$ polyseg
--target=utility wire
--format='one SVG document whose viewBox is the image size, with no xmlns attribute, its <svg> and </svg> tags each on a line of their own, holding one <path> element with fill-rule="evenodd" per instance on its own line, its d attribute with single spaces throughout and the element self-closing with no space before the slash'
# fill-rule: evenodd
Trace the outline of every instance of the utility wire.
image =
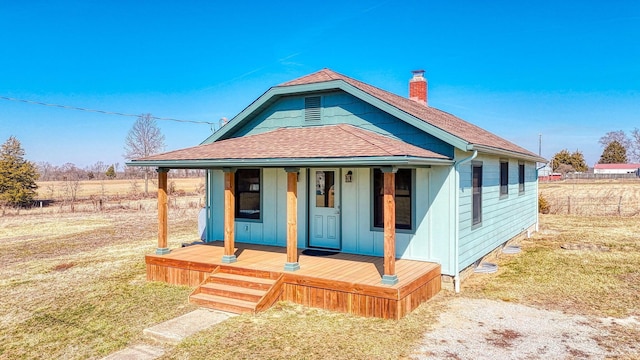
<svg viewBox="0 0 640 360">
<path fill-rule="evenodd" d="M 13 98 L 10 97 L 0 96 L 0 99 L 5 100 L 45 106 L 62 108 L 65 109 L 99 113 L 110 115 L 126 116 L 133 117 L 138 117 L 142 114 L 131 114 L 101 110 L 91 109 L 65 105 L 53 104 L 46 103 L 37 101 Z M 152 118 L 156 120 L 171 121 L 186 123 L 205 124 L 215 126 L 216 124 L 212 122 L 204 121 L 186 120 L 171 118 L 159 117 L 151 115 Z"/>
</svg>

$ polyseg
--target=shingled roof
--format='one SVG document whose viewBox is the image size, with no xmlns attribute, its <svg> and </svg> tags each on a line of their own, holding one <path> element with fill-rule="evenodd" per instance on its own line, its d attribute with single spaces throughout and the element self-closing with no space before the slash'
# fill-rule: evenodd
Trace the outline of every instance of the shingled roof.
<svg viewBox="0 0 640 360">
<path fill-rule="evenodd" d="M 329 69 L 324 69 L 314 73 L 283 83 L 277 87 L 285 87 L 341 80 L 398 109 L 469 143 L 499 150 L 517 153 L 530 157 L 538 158 L 537 154 L 523 148 L 490 132 L 446 112 L 440 110 L 397 95 L 341 74 Z"/>
<path fill-rule="evenodd" d="M 240 166 L 243 160 L 258 160 L 269 161 L 265 165 L 282 165 L 282 160 L 327 159 L 355 159 L 386 158 L 387 160 L 413 158 L 434 161 L 450 162 L 448 157 L 401 141 L 350 125 L 342 124 L 338 125 L 315 126 L 292 128 L 282 128 L 259 134 L 222 140 L 211 143 L 151 156 L 131 161 L 137 163 L 171 161 L 187 161 L 192 162 L 203 161 L 216 162 L 214 161 L 237 162 Z"/>
</svg>

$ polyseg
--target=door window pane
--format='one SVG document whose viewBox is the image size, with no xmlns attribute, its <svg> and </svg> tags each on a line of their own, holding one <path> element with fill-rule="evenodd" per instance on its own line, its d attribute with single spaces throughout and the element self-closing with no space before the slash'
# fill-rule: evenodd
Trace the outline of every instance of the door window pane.
<svg viewBox="0 0 640 360">
<path fill-rule="evenodd" d="M 335 171 L 316 171 L 316 207 L 324 207 L 333 208 L 335 203 L 334 185 L 335 183 Z"/>
</svg>

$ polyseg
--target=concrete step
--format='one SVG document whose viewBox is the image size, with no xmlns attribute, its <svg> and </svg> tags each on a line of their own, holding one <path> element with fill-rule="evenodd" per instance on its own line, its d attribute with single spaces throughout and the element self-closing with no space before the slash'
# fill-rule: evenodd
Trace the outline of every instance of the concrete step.
<svg viewBox="0 0 640 360">
<path fill-rule="evenodd" d="M 199 309 L 143 330 L 143 333 L 146 338 L 151 339 L 163 344 L 177 344 L 185 338 L 197 332 L 208 328 L 225 320 L 234 315 L 206 309 Z"/>
</svg>

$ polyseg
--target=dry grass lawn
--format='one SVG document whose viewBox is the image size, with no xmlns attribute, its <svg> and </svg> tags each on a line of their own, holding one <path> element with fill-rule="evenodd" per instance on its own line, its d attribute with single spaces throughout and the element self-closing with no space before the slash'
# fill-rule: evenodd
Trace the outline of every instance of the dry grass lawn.
<svg viewBox="0 0 640 360">
<path fill-rule="evenodd" d="M 189 311 L 194 308 L 186 302 L 190 288 L 145 282 L 144 254 L 154 251 L 157 227 L 155 212 L 122 212 L 94 214 L 54 214 L 43 216 L 37 213 L 0 217 L 0 262 L 2 266 L 0 283 L 0 359 L 64 358 L 69 359 L 99 358 L 140 339 L 144 328 Z M 171 246 L 179 246 L 180 242 L 197 240 L 196 208 L 171 212 Z"/>
<path fill-rule="evenodd" d="M 640 223 L 637 217 L 583 217 L 560 215 L 541 215 L 541 231 L 532 238 L 522 242 L 523 252 L 516 255 L 502 255 L 498 260 L 500 271 L 492 275 L 474 275 L 463 284 L 462 295 L 443 292 L 401 320 L 395 321 L 357 317 L 284 303 L 256 316 L 238 316 L 188 339 L 174 349 L 169 349 L 164 359 L 293 359 L 395 359 L 408 357 L 454 296 L 496 299 L 587 316 L 594 328 L 604 329 L 598 340 L 602 346 L 610 349 L 636 346 L 640 335 L 638 328 L 621 326 L 605 321 L 610 317 L 640 319 Z M 144 255 L 153 251 L 156 244 L 156 213 L 153 207 L 132 209 L 125 207 L 116 211 L 81 213 L 43 213 L 36 210 L 9 216 L 0 216 L 0 299 L 0 359 L 33 359 L 43 357 L 73 359 L 98 358 L 141 341 L 144 328 L 189 311 L 195 307 L 188 304 L 189 288 L 147 282 L 145 278 Z M 197 207 L 170 208 L 170 247 L 197 239 Z"/>
<path fill-rule="evenodd" d="M 632 179 L 623 179 L 619 180 L 570 180 L 546 182 L 541 182 L 539 186 L 540 193 L 550 203 L 550 213 L 589 216 L 633 216 L 640 215 L 640 180 Z"/>
<path fill-rule="evenodd" d="M 541 231 L 532 238 L 522 242 L 522 253 L 518 255 L 503 255 L 498 259 L 499 271 L 495 275 L 473 275 L 462 287 L 463 296 L 486 298 L 519 303 L 545 309 L 562 311 L 571 314 L 585 315 L 592 320 L 591 326 L 602 329 L 603 334 L 596 339 L 602 346 L 614 353 L 621 348 L 635 349 L 635 355 L 627 358 L 633 358 L 639 354 L 640 327 L 611 323 L 611 319 L 629 320 L 633 323 L 640 320 L 640 222 L 638 217 L 592 217 L 541 215 Z"/>
<path fill-rule="evenodd" d="M 134 189 L 138 192 L 144 191 L 144 180 L 140 179 L 114 179 L 112 180 L 84 180 L 79 182 L 77 194 L 78 198 L 86 198 L 99 195 L 104 196 L 125 196 L 131 194 Z M 65 183 L 62 181 L 48 181 L 44 182 L 37 182 L 38 186 L 38 199 L 56 199 L 64 197 L 64 189 Z M 187 193 L 194 193 L 204 187 L 204 178 L 196 177 L 190 178 L 169 178 L 168 181 L 169 186 L 173 181 L 176 190 L 181 190 Z M 156 178 L 150 177 L 148 192 L 153 193 L 157 193 L 157 183 Z"/>
</svg>

